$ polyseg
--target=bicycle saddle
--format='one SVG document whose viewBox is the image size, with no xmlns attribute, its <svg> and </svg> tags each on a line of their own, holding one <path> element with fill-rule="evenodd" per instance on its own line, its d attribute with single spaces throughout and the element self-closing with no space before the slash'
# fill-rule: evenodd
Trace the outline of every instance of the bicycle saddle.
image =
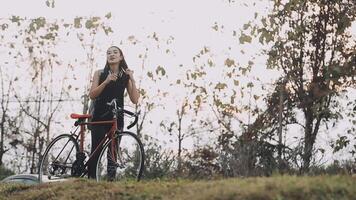
<svg viewBox="0 0 356 200">
<path fill-rule="evenodd" d="M 69 116 L 73 119 L 79 119 L 90 118 L 93 116 L 89 114 L 77 114 L 73 113 Z"/>
</svg>

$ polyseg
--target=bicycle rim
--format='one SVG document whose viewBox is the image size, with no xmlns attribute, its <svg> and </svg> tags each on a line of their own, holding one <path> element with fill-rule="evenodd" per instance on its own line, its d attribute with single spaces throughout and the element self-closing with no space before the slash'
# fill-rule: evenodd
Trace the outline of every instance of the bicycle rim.
<svg viewBox="0 0 356 200">
<path fill-rule="evenodd" d="M 39 182 L 48 182 L 57 181 L 61 180 L 65 178 L 71 177 L 71 172 L 73 163 L 76 159 L 76 154 L 79 150 L 78 144 L 74 138 L 70 135 L 65 134 L 57 137 L 50 143 L 46 149 L 44 154 L 40 163 L 39 174 Z"/>
<path fill-rule="evenodd" d="M 123 132 L 118 134 L 114 141 L 110 140 L 105 144 L 103 149 L 100 154 L 97 165 L 96 170 L 97 181 L 119 181 L 140 180 L 143 171 L 144 165 L 144 151 L 143 146 L 141 142 L 136 135 L 130 132 Z"/>
</svg>

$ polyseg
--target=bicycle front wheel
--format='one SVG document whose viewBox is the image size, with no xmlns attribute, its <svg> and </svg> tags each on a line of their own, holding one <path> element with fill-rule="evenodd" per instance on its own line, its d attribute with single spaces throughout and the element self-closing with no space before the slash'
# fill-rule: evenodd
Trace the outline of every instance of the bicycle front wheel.
<svg viewBox="0 0 356 200">
<path fill-rule="evenodd" d="M 57 137 L 50 143 L 46 149 L 44 154 L 40 162 L 39 171 L 39 182 L 46 182 L 57 181 L 66 178 L 71 177 L 72 166 L 76 159 L 76 155 L 79 150 L 79 146 L 77 142 L 70 134 L 64 134 Z"/>
<path fill-rule="evenodd" d="M 113 139 L 108 141 L 104 146 L 99 156 L 96 169 L 96 177 L 97 181 L 122 181 L 135 180 L 139 181 L 142 175 L 144 167 L 144 151 L 143 146 L 141 142 L 138 137 L 134 133 L 128 132 L 121 132 Z"/>
</svg>

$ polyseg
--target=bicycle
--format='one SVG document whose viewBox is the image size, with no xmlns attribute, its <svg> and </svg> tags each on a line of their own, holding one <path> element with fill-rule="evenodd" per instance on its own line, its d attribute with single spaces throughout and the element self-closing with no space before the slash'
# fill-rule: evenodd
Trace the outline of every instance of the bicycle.
<svg viewBox="0 0 356 200">
<path fill-rule="evenodd" d="M 139 113 L 134 113 L 117 106 L 116 98 L 108 103 L 114 116 L 112 120 L 87 122 L 85 120 L 93 117 L 88 114 L 71 114 L 70 117 L 77 120 L 74 122 L 75 130 L 68 134 L 63 134 L 58 136 L 49 143 L 40 162 L 39 169 L 39 181 L 43 183 L 43 177 L 47 176 L 48 180 L 51 181 L 73 177 L 85 177 L 88 173 L 88 164 L 96 153 L 100 153 L 96 166 L 96 180 L 99 181 L 105 180 L 109 181 L 128 180 L 140 180 L 143 172 L 145 155 L 142 143 L 135 133 L 117 129 L 117 118 L 120 113 L 126 114 L 135 118 L 134 122 L 127 126 L 127 130 L 131 128 L 137 123 Z M 85 162 L 86 156 L 84 151 L 85 125 L 101 125 L 103 124 L 112 124 L 111 129 L 106 133 L 104 138 L 93 152 L 89 156 Z M 80 126 L 80 132 L 76 132 Z M 100 146 L 103 149 L 99 152 Z"/>
</svg>

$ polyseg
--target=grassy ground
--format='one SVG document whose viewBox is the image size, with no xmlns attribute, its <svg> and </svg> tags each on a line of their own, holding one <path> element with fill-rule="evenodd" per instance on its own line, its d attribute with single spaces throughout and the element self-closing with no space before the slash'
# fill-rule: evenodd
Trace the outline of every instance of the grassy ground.
<svg viewBox="0 0 356 200">
<path fill-rule="evenodd" d="M 144 199 L 187 199 L 191 200 L 228 199 L 267 200 L 273 199 L 280 200 L 284 199 L 299 200 L 307 199 L 313 200 L 336 199 L 334 200 L 351 199 L 356 199 L 356 177 L 344 176 L 329 176 L 307 177 L 281 176 L 267 178 L 259 178 L 229 179 L 209 181 L 190 181 L 186 180 L 170 181 L 157 181 L 118 183 L 112 183 L 104 182 L 98 183 L 84 179 L 74 179 L 66 182 L 37 185 L 33 186 L 0 184 L 0 199 L 27 200 L 34 199 L 38 200 L 57 199 L 93 199 L 97 200 L 102 199 L 135 199 L 139 200 Z"/>
</svg>

